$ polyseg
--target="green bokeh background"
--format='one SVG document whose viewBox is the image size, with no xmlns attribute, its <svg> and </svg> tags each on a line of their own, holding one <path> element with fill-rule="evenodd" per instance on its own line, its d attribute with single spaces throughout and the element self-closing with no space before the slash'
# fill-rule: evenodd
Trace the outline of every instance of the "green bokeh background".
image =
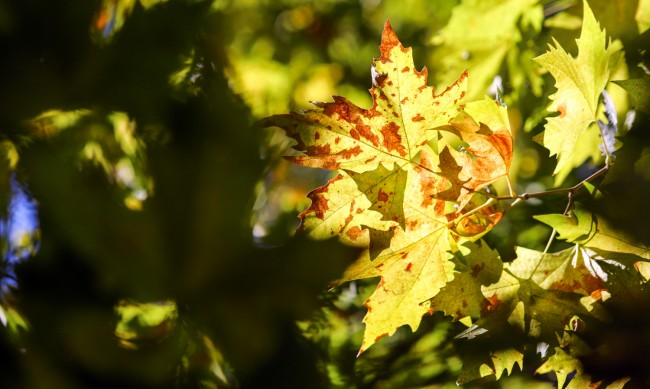
<svg viewBox="0 0 650 389">
<path fill-rule="evenodd" d="M 559 183 L 551 176 L 555 162 L 531 137 L 541 131 L 554 81 L 530 60 L 545 51 L 552 36 L 571 50 L 579 33 L 582 5 L 579 1 L 269 0 L 164 1 L 124 0 L 50 2 L 25 0 L 0 2 L 0 145 L 4 157 L 0 169 L 0 200 L 7 203 L 9 177 L 14 174 L 29 187 L 39 204 L 40 233 L 26 238 L 25 246 L 40 238 L 40 252 L 18 268 L 19 288 L 0 302 L 9 324 L 0 330 L 0 386 L 11 388 L 193 387 L 202 388 L 455 388 L 467 345 L 452 338 L 467 327 L 437 314 L 426 318 L 416 335 L 403 328 L 356 359 L 362 333 L 363 301 L 374 290 L 375 280 L 359 281 L 327 292 L 327 287 L 355 257 L 356 251 L 333 242 L 315 242 L 294 236 L 298 212 L 308 206 L 307 191 L 326 182 L 329 173 L 290 165 L 280 157 L 289 145 L 281 133 L 253 126 L 262 117 L 310 107 L 309 101 L 326 101 L 339 94 L 364 107 L 370 107 L 370 69 L 385 21 L 389 19 L 403 44 L 413 48 L 416 67 L 428 66 L 429 83 L 441 91 L 467 68 L 470 74 L 469 100 L 493 92 L 495 75 L 501 77 L 500 96 L 508 106 L 516 144 L 510 178 L 518 194 L 576 184 L 603 161 L 598 155 Z M 626 48 L 626 61 L 616 72 L 620 79 L 642 77 L 647 58 L 649 1 L 589 1 L 601 25 Z M 486 238 L 506 262 L 515 258 L 514 245 L 542 250 L 551 231 L 531 215 L 562 212 L 567 199 L 551 197 L 515 208 Z M 535 365 L 524 365 L 524 374 L 469 383 L 468 387 L 553 388 L 553 376 L 533 376 Z M 610 87 L 622 123 L 630 105 L 622 88 Z M 624 197 L 632 183 L 624 174 L 616 187 Z M 503 182 L 495 189 L 507 191 Z"/>
</svg>

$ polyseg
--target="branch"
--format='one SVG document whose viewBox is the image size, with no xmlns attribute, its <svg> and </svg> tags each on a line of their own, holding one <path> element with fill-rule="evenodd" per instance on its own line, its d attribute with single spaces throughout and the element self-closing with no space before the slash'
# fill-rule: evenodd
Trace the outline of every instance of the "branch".
<svg viewBox="0 0 650 389">
<path fill-rule="evenodd" d="M 583 187 L 587 183 L 592 181 L 604 174 L 608 171 L 611 164 L 606 164 L 606 165 L 579 183 L 569 188 L 561 188 L 538 192 L 519 194 L 520 195 L 514 194 L 502 196 L 496 196 L 489 193 L 479 192 L 488 197 L 493 198 L 498 201 L 503 200 L 526 200 L 550 195 L 566 193 L 572 196 Z"/>
</svg>

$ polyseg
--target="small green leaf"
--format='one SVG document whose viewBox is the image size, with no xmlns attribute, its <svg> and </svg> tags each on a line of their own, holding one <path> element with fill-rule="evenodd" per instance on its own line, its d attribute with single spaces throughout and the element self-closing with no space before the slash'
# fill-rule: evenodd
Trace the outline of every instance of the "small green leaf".
<svg viewBox="0 0 650 389">
<path fill-rule="evenodd" d="M 559 238 L 574 243 L 578 243 L 584 247 L 597 249 L 606 251 L 632 254 L 646 259 L 650 259 L 650 248 L 629 238 L 625 233 L 615 230 L 609 226 L 605 219 L 599 218 L 595 215 L 581 208 L 576 208 L 573 214 L 577 217 L 578 223 L 576 224 L 568 220 L 570 218 L 559 214 L 539 215 L 534 218 L 558 230 Z"/>
</svg>

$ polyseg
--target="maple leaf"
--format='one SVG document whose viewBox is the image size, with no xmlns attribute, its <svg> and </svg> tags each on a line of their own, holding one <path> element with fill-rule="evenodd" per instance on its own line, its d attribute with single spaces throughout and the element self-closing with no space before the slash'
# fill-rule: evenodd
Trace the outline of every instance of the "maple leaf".
<svg viewBox="0 0 650 389">
<path fill-rule="evenodd" d="M 376 231 L 390 229 L 390 224 L 381 221 L 381 214 L 370 210 L 372 205 L 363 192 L 358 191 L 356 182 L 347 173 L 343 172 L 332 179 L 324 186 L 313 190 L 308 195 L 312 202 L 310 206 L 298 215 L 302 220 L 300 228 L 307 232 L 308 236 L 317 239 L 327 239 L 337 235 L 342 242 L 352 246 L 364 248 L 370 246 L 370 236 L 367 227 L 371 227 Z"/>
<path fill-rule="evenodd" d="M 565 331 L 560 339 L 560 347 L 555 347 L 555 353 L 542 364 L 535 372 L 535 374 L 543 374 L 554 372 L 556 375 L 558 383 L 558 388 L 575 389 L 582 389 L 601 388 L 605 386 L 602 380 L 597 381 L 591 376 L 585 373 L 583 365 L 579 358 L 588 358 L 593 352 L 586 343 L 579 338 L 576 334 Z M 630 382 L 630 377 L 622 377 L 608 384 L 604 389 L 622 389 L 629 380 Z"/>
<path fill-rule="evenodd" d="M 490 303 L 488 311 L 503 309 L 512 312 L 508 318 L 508 322 L 533 336 L 552 341 L 557 331 L 561 331 L 573 316 L 588 315 L 588 310 L 581 301 L 581 296 L 599 296 L 605 281 L 593 272 L 590 260 L 577 246 L 555 253 L 544 253 L 519 247 L 516 249 L 517 258 L 507 265 L 499 281 L 492 285 L 482 287 L 483 293 Z"/>
<path fill-rule="evenodd" d="M 430 165 L 434 156 L 425 148 L 421 154 L 421 165 L 410 168 L 404 192 L 404 202 L 405 228 L 396 227 L 389 246 L 373 259 L 368 251 L 354 264 L 346 270 L 341 281 L 378 276 L 382 277 L 377 289 L 365 302 L 368 312 L 364 320 L 366 327 L 360 353 L 384 336 L 392 335 L 401 325 L 409 325 L 414 332 L 418 327 L 422 317 L 430 310 L 421 304 L 439 291 L 445 284 L 453 279 L 452 246 L 449 227 L 451 223 L 446 215 L 454 212 L 446 206 L 447 201 L 431 197 L 429 193 L 436 193 L 435 188 L 446 188 L 445 179 L 424 167 Z"/>
<path fill-rule="evenodd" d="M 453 281 L 449 282 L 438 294 L 429 301 L 428 308 L 441 311 L 457 320 L 467 317 L 479 317 L 489 304 L 488 300 L 483 295 L 481 286 L 491 285 L 499 280 L 503 268 L 503 264 L 497 252 L 489 248 L 485 242 L 477 243 L 466 242 L 460 249 L 458 254 L 462 255 L 462 262 L 456 264 L 455 268 L 458 272 L 455 276 Z"/>
<path fill-rule="evenodd" d="M 539 64 L 549 71 L 555 79 L 557 92 L 550 96 L 552 103 L 548 109 L 553 112 L 558 112 L 559 116 L 548 118 L 544 131 L 539 138 L 552 155 L 557 155 L 558 161 L 553 174 L 559 174 L 555 183 L 561 183 L 571 169 L 581 164 L 588 157 L 594 154 L 593 145 L 598 143 L 598 126 L 589 126 L 597 121 L 599 95 L 605 87 L 620 56 L 616 54 L 616 49 L 612 44 L 607 45 L 605 32 L 601 30 L 586 0 L 585 0 L 582 28 L 580 37 L 577 41 L 578 55 L 575 59 L 563 49 L 555 39 L 555 47 L 549 45 L 549 51 L 534 59 Z M 596 149 L 595 158 L 599 157 Z"/>
<path fill-rule="evenodd" d="M 337 170 L 340 174 L 325 185 L 309 193 L 311 206 L 300 214 L 302 231 L 317 240 L 337 236 L 345 243 L 366 248 L 359 260 L 350 266 L 337 283 L 368 277 L 382 277 L 377 289 L 365 303 L 368 312 L 364 320 L 366 327 L 360 353 L 385 336 L 393 334 L 400 326 L 409 325 L 413 331 L 417 329 L 423 315 L 433 311 L 424 305 L 454 278 L 453 253 L 460 244 L 477 240 L 499 221 L 502 214 L 489 199 L 477 193 L 479 189 L 507 174 L 512 156 L 512 139 L 506 110 L 494 101 L 486 100 L 461 105 L 460 100 L 466 92 L 467 72 L 438 96 L 427 84 L 427 69 L 418 72 L 414 68 L 411 49 L 403 47 L 387 21 L 382 37 L 381 55 L 373 64 L 372 109 L 362 109 L 340 96 L 328 103 L 314 103 L 315 109 L 267 118 L 260 123 L 264 126 L 279 126 L 296 142 L 293 147 L 299 154 L 287 157 L 295 164 Z M 467 146 L 462 149 L 454 148 L 440 135 L 444 132 L 456 136 Z"/>
<path fill-rule="evenodd" d="M 411 49 L 403 47 L 390 25 L 386 22 L 380 47 L 381 56 L 373 61 L 373 86 L 370 91 L 374 105 L 369 109 L 360 108 L 343 97 L 335 96 L 333 102 L 314 102 L 316 109 L 301 112 L 272 116 L 261 121 L 262 127 L 279 126 L 298 143 L 293 148 L 303 154 L 287 158 L 296 164 L 333 170 L 340 169 L 362 172 L 375 169 L 381 164 L 390 169 L 394 163 L 403 164 L 410 161 L 437 133 L 430 130 L 447 124 L 462 108 L 460 102 L 464 95 L 467 85 L 467 72 L 463 73 L 457 81 L 437 96 L 433 87 L 427 86 L 427 70 L 417 71 L 414 67 Z"/>
<path fill-rule="evenodd" d="M 515 365 L 519 365 L 520 369 L 523 369 L 523 362 L 524 356 L 523 352 L 515 348 L 507 348 L 488 352 L 469 352 L 463 355 L 463 366 L 456 382 L 459 386 L 470 381 L 488 376 L 494 376 L 496 380 L 500 379 L 504 371 L 509 375 L 512 373 Z"/>
<path fill-rule="evenodd" d="M 570 242 L 577 243 L 584 247 L 596 249 L 609 252 L 614 252 L 631 254 L 645 259 L 650 260 L 650 249 L 643 244 L 638 242 L 631 238 L 621 231 L 616 230 L 609 225 L 605 219 L 597 217 L 596 215 L 579 207 L 573 210 L 573 218 L 559 214 L 538 215 L 534 217 L 557 230 L 560 239 L 564 239 Z"/>
</svg>

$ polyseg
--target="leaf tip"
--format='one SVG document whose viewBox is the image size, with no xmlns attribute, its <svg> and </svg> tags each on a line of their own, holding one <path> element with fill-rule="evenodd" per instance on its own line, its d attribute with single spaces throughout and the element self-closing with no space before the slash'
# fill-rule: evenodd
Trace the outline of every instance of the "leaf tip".
<svg viewBox="0 0 650 389">
<path fill-rule="evenodd" d="M 389 19 L 385 23 L 380 46 L 381 58 L 385 59 L 389 59 L 391 55 L 389 54 L 394 47 L 401 46 L 401 43 L 391 25 Z"/>
</svg>

